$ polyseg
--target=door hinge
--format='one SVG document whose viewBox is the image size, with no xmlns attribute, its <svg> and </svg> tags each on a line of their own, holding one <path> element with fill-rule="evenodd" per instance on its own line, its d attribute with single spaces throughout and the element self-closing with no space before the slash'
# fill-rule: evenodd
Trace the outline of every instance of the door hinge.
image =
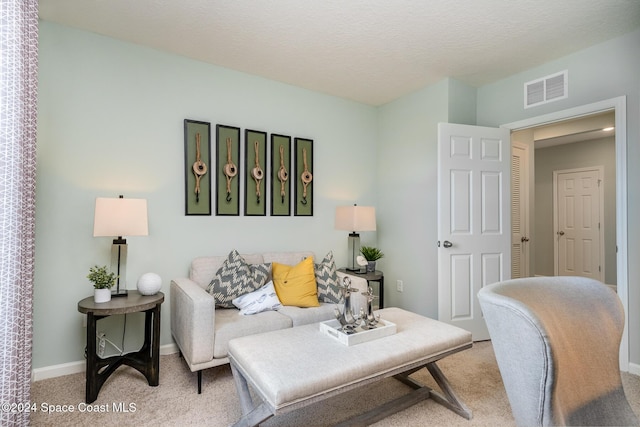
<svg viewBox="0 0 640 427">
<path fill-rule="evenodd" d="M 599 266 L 599 272 L 601 272 L 601 266 Z"/>
</svg>

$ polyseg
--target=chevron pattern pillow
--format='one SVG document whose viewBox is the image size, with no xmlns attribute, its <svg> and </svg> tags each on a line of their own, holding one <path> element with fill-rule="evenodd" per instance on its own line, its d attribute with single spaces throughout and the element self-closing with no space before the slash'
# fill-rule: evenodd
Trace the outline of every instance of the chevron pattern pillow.
<svg viewBox="0 0 640 427">
<path fill-rule="evenodd" d="M 208 286 L 207 291 L 214 297 L 216 306 L 223 308 L 235 308 L 232 302 L 235 298 L 254 291 L 260 288 L 266 283 L 271 271 L 271 264 L 248 264 L 236 250 L 232 250 Z"/>
<path fill-rule="evenodd" d="M 320 263 L 314 265 L 316 279 L 318 290 L 318 298 L 321 302 L 330 303 L 340 303 L 342 300 L 342 296 L 338 286 L 339 282 L 336 270 L 337 271 L 332 252 L 331 250 Z"/>
</svg>

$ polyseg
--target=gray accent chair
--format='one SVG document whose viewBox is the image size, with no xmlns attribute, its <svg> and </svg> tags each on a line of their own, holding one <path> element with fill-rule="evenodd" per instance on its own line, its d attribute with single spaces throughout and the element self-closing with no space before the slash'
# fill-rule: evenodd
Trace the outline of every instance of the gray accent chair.
<svg viewBox="0 0 640 427">
<path fill-rule="evenodd" d="M 627 400 L 622 385 L 619 364 L 619 352 L 624 323 L 623 307 L 616 293 L 600 282 L 588 278 L 563 276 L 516 279 L 495 283 L 480 290 L 478 297 L 489 331 L 497 361 L 516 423 L 520 426 L 576 425 L 583 426 L 637 426 L 639 422 Z"/>
</svg>

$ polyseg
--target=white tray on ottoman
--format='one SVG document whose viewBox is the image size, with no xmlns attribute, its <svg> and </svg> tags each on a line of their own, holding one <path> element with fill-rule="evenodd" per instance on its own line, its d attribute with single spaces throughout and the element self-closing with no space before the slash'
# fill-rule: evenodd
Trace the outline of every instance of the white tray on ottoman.
<svg viewBox="0 0 640 427">
<path fill-rule="evenodd" d="M 348 334 L 342 331 L 340 322 L 334 318 L 333 320 L 325 321 L 319 324 L 320 330 L 323 334 L 332 338 L 345 345 L 350 346 L 358 344 L 391 335 L 396 333 L 396 325 L 388 320 L 380 319 L 375 328 L 366 330 L 359 327 L 357 328 L 355 333 Z"/>
<path fill-rule="evenodd" d="M 243 416 L 234 426 L 256 426 L 270 417 L 306 406 L 356 388 L 391 376 L 415 389 L 410 393 L 383 405 L 354 419 L 360 426 L 371 424 L 422 400 L 431 398 L 467 419 L 471 419 L 472 413 L 460 400 L 435 362 L 447 356 L 472 347 L 472 334 L 460 328 L 397 308 L 385 308 L 378 312 L 382 318 L 395 324 L 397 329 L 395 334 L 351 346 L 347 346 L 323 335 L 318 324 L 313 324 L 232 339 L 229 343 L 229 357 Z M 426 366 L 443 393 L 427 388 L 408 376 Z M 254 404 L 249 387 L 255 391 L 261 402 Z"/>
</svg>

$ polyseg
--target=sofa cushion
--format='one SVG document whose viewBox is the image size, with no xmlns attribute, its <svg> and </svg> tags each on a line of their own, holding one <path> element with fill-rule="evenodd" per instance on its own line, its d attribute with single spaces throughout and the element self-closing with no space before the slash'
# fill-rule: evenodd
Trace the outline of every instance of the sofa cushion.
<svg viewBox="0 0 640 427">
<path fill-rule="evenodd" d="M 217 307 L 228 308 L 234 308 L 232 301 L 237 297 L 255 291 L 266 283 L 268 279 L 270 271 L 270 264 L 248 264 L 242 256 L 235 250 L 232 250 L 208 286 L 207 290 L 214 298 Z"/>
<path fill-rule="evenodd" d="M 226 309 L 224 310 L 216 310 L 215 319 L 215 340 L 213 344 L 213 356 L 217 359 L 227 357 L 228 349 L 228 344 L 231 339 L 266 332 L 289 328 L 293 327 L 291 318 L 280 314 L 276 311 L 266 311 L 250 316 L 240 316 L 238 309 Z"/>
<path fill-rule="evenodd" d="M 332 252 L 330 251 L 321 262 L 314 266 L 318 292 L 318 297 L 319 301 L 327 303 L 340 303 L 342 299 L 342 294 L 339 289 L 339 283 L 337 273 L 337 271 Z"/>
<path fill-rule="evenodd" d="M 279 299 L 282 305 L 291 305 L 301 307 L 318 307 L 317 287 L 313 262 L 313 258 L 310 257 L 293 266 L 273 262 L 272 267 L 272 273 L 274 285 Z"/>
<path fill-rule="evenodd" d="M 292 306 L 282 306 L 277 312 L 290 318 L 294 327 L 314 323 L 335 319 L 335 309 L 339 306 L 331 303 L 320 303 L 320 306 L 315 308 L 304 308 Z"/>
<path fill-rule="evenodd" d="M 257 290 L 243 295 L 236 298 L 232 301 L 233 305 L 240 309 L 240 315 L 250 315 L 269 310 L 277 310 L 282 307 L 277 295 L 272 281 L 269 282 Z"/>
</svg>

